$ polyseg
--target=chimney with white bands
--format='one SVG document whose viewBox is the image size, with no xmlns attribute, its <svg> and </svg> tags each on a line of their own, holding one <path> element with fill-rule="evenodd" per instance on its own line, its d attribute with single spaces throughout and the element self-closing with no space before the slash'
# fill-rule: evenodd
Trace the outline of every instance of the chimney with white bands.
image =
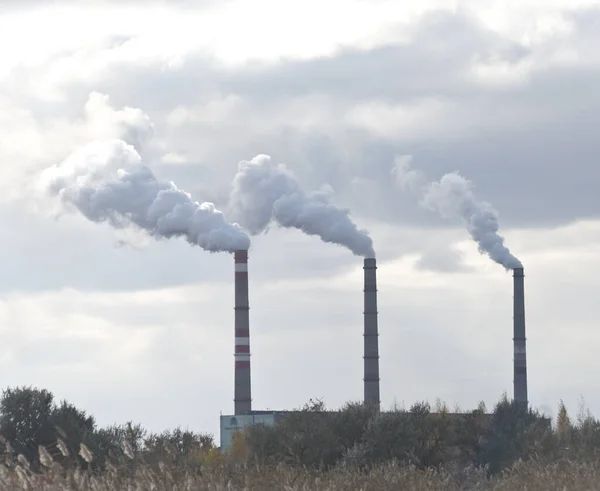
<svg viewBox="0 0 600 491">
<path fill-rule="evenodd" d="M 234 254 L 235 264 L 235 352 L 234 357 L 235 361 L 234 390 L 234 414 L 239 415 L 251 413 L 251 381 L 250 358 L 249 312 L 248 275 L 248 250 L 236 250 Z"/>
</svg>

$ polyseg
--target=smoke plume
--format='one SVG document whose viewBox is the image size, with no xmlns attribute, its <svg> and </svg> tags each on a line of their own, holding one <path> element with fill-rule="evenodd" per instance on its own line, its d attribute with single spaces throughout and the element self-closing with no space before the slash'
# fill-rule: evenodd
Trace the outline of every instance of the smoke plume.
<svg viewBox="0 0 600 491">
<path fill-rule="evenodd" d="M 396 166 L 394 172 L 398 183 L 403 186 L 418 194 L 422 206 L 427 209 L 438 212 L 443 218 L 461 217 L 469 233 L 478 246 L 480 252 L 487 255 L 508 270 L 522 267 L 522 263 L 516 258 L 504 244 L 504 238 L 498 234 L 499 226 L 499 214 L 490 203 L 478 200 L 474 195 L 472 183 L 457 172 L 445 174 L 439 181 L 427 183 L 423 174 L 417 170 L 410 169 L 410 159 L 403 158 L 396 160 Z"/>
<path fill-rule="evenodd" d="M 306 234 L 320 237 L 323 241 L 345 246 L 358 256 L 375 257 L 372 240 L 366 231 L 359 230 L 350 218 L 348 210 L 339 208 L 330 202 L 330 192 L 323 191 L 306 194 L 293 174 L 283 164 L 275 165 L 268 155 L 261 154 L 248 161 L 240 161 L 238 171 L 233 181 L 233 189 L 230 195 L 230 210 L 234 219 L 253 235 L 266 231 L 270 223 L 274 221 L 282 227 L 299 229 Z"/>
<path fill-rule="evenodd" d="M 159 181 L 148 167 L 143 165 L 141 157 L 134 147 L 121 139 L 93 142 L 77 150 L 61 163 L 43 172 L 42 185 L 46 192 L 58 197 L 67 208 L 76 209 L 92 222 L 107 222 L 117 229 L 135 225 L 156 238 L 184 237 L 188 242 L 210 252 L 233 251 L 237 249 L 249 249 L 250 239 L 237 224 L 228 223 L 221 212 L 211 203 L 195 203 L 189 194 L 179 188 L 172 182 Z"/>
<path fill-rule="evenodd" d="M 121 109 L 115 109 L 110 104 L 110 99 L 108 95 L 95 92 L 91 92 L 84 107 L 86 130 L 91 140 L 100 140 L 119 139 L 134 146 L 138 152 L 145 148 L 154 136 L 154 126 L 149 117 L 140 109 L 126 106 Z"/>
</svg>

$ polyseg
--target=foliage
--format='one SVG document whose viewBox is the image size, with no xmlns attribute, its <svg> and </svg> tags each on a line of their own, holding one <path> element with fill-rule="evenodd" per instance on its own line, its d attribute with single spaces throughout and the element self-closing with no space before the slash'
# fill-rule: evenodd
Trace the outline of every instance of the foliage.
<svg viewBox="0 0 600 491">
<path fill-rule="evenodd" d="M 482 402 L 474 412 L 449 411 L 440 401 L 432 407 L 426 402 L 416 403 L 407 410 L 400 409 L 384 412 L 360 403 L 348 403 L 338 410 L 328 410 L 322 400 L 310 401 L 303 407 L 288 413 L 275 426 L 252 426 L 234 435 L 228 452 L 217 449 L 212 437 L 180 428 L 155 434 L 134 423 L 98 428 L 93 417 L 66 401 L 56 404 L 51 392 L 29 387 L 4 389 L 0 401 L 0 432 L 6 447 L 5 464 L 0 464 L 0 489 L 21 489 L 15 483 L 29 489 L 271 489 L 517 489 L 565 489 L 590 489 L 600 473 L 600 422 L 582 408 L 573 421 L 561 401 L 554 426 L 537 411 L 516 405 L 504 396 L 489 413 Z"/>
<path fill-rule="evenodd" d="M 9 443 L 14 454 L 21 454 L 37 468 L 37 460 L 38 446 L 57 448 L 55 443 L 59 437 L 64 444 L 64 448 L 69 455 L 77 455 L 80 443 L 89 443 L 95 431 L 95 423 L 94 418 L 65 401 L 56 406 L 52 393 L 46 390 L 39 390 L 28 387 L 4 390 L 0 402 L 0 432 Z"/>
<path fill-rule="evenodd" d="M 449 465 L 459 468 L 475 467 L 484 469 L 491 474 L 497 474 L 520 460 L 570 458 L 581 458 L 583 453 L 592 458 L 600 447 L 600 423 L 589 414 L 581 413 L 577 425 L 572 425 L 563 406 L 559 411 L 559 423 L 554 431 L 549 420 L 534 410 L 520 407 L 504 396 L 489 414 L 482 402 L 476 410 L 469 412 L 451 411 L 439 401 L 433 409 L 426 402 L 416 403 L 409 410 L 397 409 L 385 412 L 377 412 L 371 407 L 360 404 L 346 404 L 340 411 L 326 411 L 324 405 L 309 405 L 291 413 L 278 425 L 271 427 L 258 426 L 249 428 L 244 435 L 252 460 L 258 464 L 281 463 L 315 468 L 354 467 L 364 469 L 390 462 L 400 462 L 423 469 Z"/>
<path fill-rule="evenodd" d="M 545 463 L 538 460 L 527 462 L 519 461 L 499 475 L 489 477 L 484 470 L 471 467 L 460 469 L 443 467 L 422 469 L 415 466 L 394 462 L 376 465 L 367 471 L 351 468 L 336 468 L 326 471 L 319 471 L 283 465 L 269 467 L 252 465 L 242 465 L 229 461 L 224 461 L 203 467 L 201 473 L 164 465 L 154 468 L 140 462 L 132 472 L 123 472 L 120 467 L 110 466 L 99 475 L 90 469 L 66 469 L 50 461 L 43 472 L 35 472 L 19 462 L 9 466 L 0 464 L 0 491 L 36 490 L 45 491 L 119 491 L 123 490 L 150 491 L 193 491 L 201 489 L 208 491 L 240 490 L 267 491 L 278 489 L 289 491 L 349 491 L 371 489 L 382 491 L 457 491 L 461 490 L 506 491 L 525 489 L 532 491 L 595 490 L 600 477 L 600 461 L 582 463 L 569 460 L 562 460 L 552 463 Z"/>
<path fill-rule="evenodd" d="M 0 431 L 11 458 L 21 455 L 37 469 L 40 465 L 38 452 L 40 446 L 47 448 L 51 456 L 62 464 L 87 467 L 89 463 L 80 456 L 81 443 L 93 454 L 93 469 L 103 469 L 107 460 L 126 466 L 131 470 L 135 467 L 134 456 L 142 456 L 145 462 L 158 465 L 160 461 L 175 466 L 197 462 L 203 454 L 214 448 L 213 436 L 197 434 L 179 428 L 159 434 L 150 434 L 140 425 L 130 421 L 123 425 L 113 425 L 106 428 L 97 428 L 94 418 L 66 401 L 55 405 L 53 396 L 49 391 L 28 387 L 4 390 L 0 402 Z"/>
</svg>

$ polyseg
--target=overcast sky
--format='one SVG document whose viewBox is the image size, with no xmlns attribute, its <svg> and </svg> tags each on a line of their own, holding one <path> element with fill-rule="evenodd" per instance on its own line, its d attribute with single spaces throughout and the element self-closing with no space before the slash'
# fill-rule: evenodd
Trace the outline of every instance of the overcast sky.
<svg viewBox="0 0 600 491">
<path fill-rule="evenodd" d="M 0 14 L 0 219 L 4 230 L 0 248 L 0 385 L 33 385 L 46 388 L 94 414 L 101 425 L 135 420 L 155 431 L 179 426 L 218 434 L 218 416 L 233 411 L 233 260 L 230 254 L 210 254 L 181 240 L 155 241 L 136 231 L 116 231 L 70 212 L 56 217 L 56 202 L 38 193 L 39 174 L 91 140 L 118 137 L 142 124 L 140 154 L 156 175 L 225 210 L 237 163 L 263 153 L 290 167 L 308 191 L 332 186 L 334 202 L 351 210 L 354 222 L 370 231 L 378 256 L 382 404 L 386 407 L 439 398 L 451 405 L 473 408 L 481 399 L 491 406 L 505 391 L 512 396 L 512 277 L 502 267 L 479 253 L 460 220 L 443 219 L 420 207 L 416 197 L 397 186 L 392 172 L 396 156 L 412 156 L 412 165 L 434 179 L 455 170 L 473 182 L 477 196 L 495 205 L 507 246 L 525 265 L 530 404 L 554 415 L 560 398 L 576 414 L 581 396 L 595 415 L 600 415 L 600 394 L 594 375 L 600 370 L 597 290 L 600 286 L 600 141 L 597 136 L 600 116 L 600 10 L 594 0 L 524 0 L 507 7 L 500 1 L 424 0 L 409 8 L 394 0 L 337 0 L 196 2 L 166 0 L 153 2 L 3 2 Z M 290 409 L 321 396 L 331 408 L 362 397 L 362 260 L 347 250 L 294 231 L 275 229 L 253 239 L 250 256 L 251 345 L 254 408 Z"/>
</svg>

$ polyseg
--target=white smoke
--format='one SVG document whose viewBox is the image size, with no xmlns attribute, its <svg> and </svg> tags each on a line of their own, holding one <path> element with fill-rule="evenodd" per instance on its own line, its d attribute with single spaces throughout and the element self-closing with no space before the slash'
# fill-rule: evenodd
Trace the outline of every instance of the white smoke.
<svg viewBox="0 0 600 491">
<path fill-rule="evenodd" d="M 86 133 L 94 140 L 120 139 L 134 146 L 139 153 L 150 142 L 154 135 L 154 126 L 149 117 L 140 108 L 125 107 L 121 109 L 114 109 L 110 104 L 110 99 L 108 95 L 95 92 L 91 92 L 84 107 L 86 119 Z"/>
<path fill-rule="evenodd" d="M 348 210 L 339 208 L 330 202 L 331 189 L 309 194 L 304 192 L 295 176 L 282 164 L 275 165 L 268 155 L 261 154 L 248 161 L 239 162 L 238 172 L 234 178 L 229 207 L 233 218 L 254 236 L 267 230 L 272 221 L 283 227 L 299 229 L 306 234 L 320 237 L 323 241 L 345 246 L 358 256 L 375 257 L 372 240 L 365 230 L 359 230 L 350 218 Z"/>
<path fill-rule="evenodd" d="M 493 260 L 503 266 L 508 270 L 522 267 L 522 263 L 516 258 L 504 244 L 504 238 L 498 234 L 499 226 L 499 214 L 490 203 L 478 200 L 474 195 L 472 183 L 457 172 L 445 174 L 439 181 L 427 183 L 424 174 L 419 171 L 410 168 L 410 159 L 399 158 L 393 171 L 398 184 L 416 193 L 419 197 L 420 203 L 424 208 L 438 212 L 443 218 L 461 217 L 469 233 L 478 246 L 480 252 L 486 254 Z"/>
<path fill-rule="evenodd" d="M 142 163 L 142 158 L 133 146 L 122 140 L 110 140 L 93 142 L 77 150 L 61 163 L 44 171 L 42 175 L 42 185 L 45 191 L 59 198 L 66 207 L 77 210 L 92 222 L 107 222 L 118 229 L 134 225 L 144 230 L 152 236 L 159 238 L 183 237 L 190 243 L 212 252 L 231 251 L 250 248 L 250 239 L 237 224 L 229 224 L 222 213 L 211 203 L 198 203 L 193 201 L 190 195 L 171 182 L 158 181 L 149 168 Z"/>
</svg>

